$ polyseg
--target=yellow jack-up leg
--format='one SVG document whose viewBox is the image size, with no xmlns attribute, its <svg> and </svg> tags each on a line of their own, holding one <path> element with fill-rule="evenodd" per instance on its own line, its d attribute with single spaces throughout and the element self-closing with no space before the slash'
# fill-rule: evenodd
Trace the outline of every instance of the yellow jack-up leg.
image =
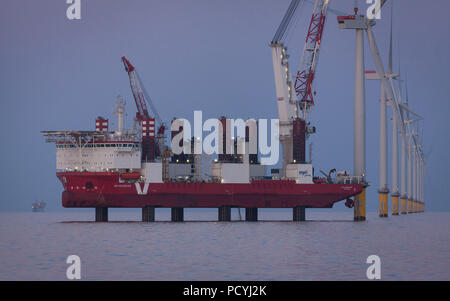
<svg viewBox="0 0 450 301">
<path fill-rule="evenodd" d="M 359 195 L 355 196 L 354 209 L 354 221 L 365 221 L 366 219 L 366 188 L 363 188 L 362 192 Z"/>
<path fill-rule="evenodd" d="M 392 195 L 392 215 L 399 215 L 399 196 L 397 195 Z"/>
<path fill-rule="evenodd" d="M 407 198 L 401 198 L 401 214 L 406 214 L 407 212 Z"/>
<path fill-rule="evenodd" d="M 387 217 L 388 215 L 387 202 L 388 204 L 388 192 L 379 192 L 379 217 Z"/>
</svg>

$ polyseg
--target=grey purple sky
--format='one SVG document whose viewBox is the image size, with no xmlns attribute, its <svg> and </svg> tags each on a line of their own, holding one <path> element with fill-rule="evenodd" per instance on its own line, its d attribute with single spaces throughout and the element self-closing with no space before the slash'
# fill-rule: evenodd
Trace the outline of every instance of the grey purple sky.
<svg viewBox="0 0 450 301">
<path fill-rule="evenodd" d="M 225 115 L 234 118 L 277 118 L 277 110 L 270 49 L 268 45 L 291 0 L 208 0 L 130 1 L 82 0 L 82 20 L 66 19 L 66 0 L 3 0 L 0 12 L 0 98 L 1 163 L 2 169 L 0 211 L 28 210 L 35 197 L 47 201 L 51 210 L 62 209 L 60 198 L 62 188 L 55 175 L 55 146 L 44 142 L 40 130 L 93 130 L 96 115 L 104 115 L 116 124 L 113 108 L 116 96 L 121 94 L 127 102 L 127 125 L 130 126 L 135 111 L 128 80 L 120 59 L 124 54 L 135 64 L 162 117 L 167 121 L 175 117 L 193 119 L 193 110 L 202 110 L 205 119 Z M 427 210 L 450 210 L 449 160 L 450 138 L 450 124 L 447 119 L 450 113 L 450 37 L 449 0 L 395 0 L 394 39 L 394 71 L 398 71 L 399 60 L 403 77 L 407 72 L 410 106 L 424 117 L 423 142 L 428 164 L 425 187 Z M 339 30 L 335 15 L 329 12 L 315 84 L 317 94 L 312 119 L 318 131 L 312 138 L 316 171 L 334 168 L 352 170 L 352 135 L 354 60 L 354 32 Z M 371 186 L 368 192 L 368 210 L 375 211 L 378 206 L 378 141 L 379 83 L 366 82 L 367 131 L 367 173 Z M 287 41 L 291 67 L 298 65 L 312 5 L 307 2 L 298 17 L 298 23 Z M 374 29 L 380 51 L 387 59 L 390 7 L 388 3 Z M 333 0 L 332 8 L 351 13 L 355 0 Z M 366 69 L 375 69 L 366 41 Z M 359 1 L 362 8 L 367 8 L 365 1 Z"/>
</svg>

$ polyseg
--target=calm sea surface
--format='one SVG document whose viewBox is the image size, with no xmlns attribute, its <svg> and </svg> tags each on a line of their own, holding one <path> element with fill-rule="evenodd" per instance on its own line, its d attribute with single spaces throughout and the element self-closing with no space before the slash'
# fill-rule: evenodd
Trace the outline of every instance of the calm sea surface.
<svg viewBox="0 0 450 301">
<path fill-rule="evenodd" d="M 0 280 L 66 280 L 66 257 L 73 254 L 81 257 L 81 275 L 83 280 L 366 280 L 367 256 L 374 254 L 381 258 L 381 277 L 385 280 L 450 280 L 450 213 L 425 213 L 379 219 L 375 213 L 368 213 L 368 222 L 358 223 L 352 222 L 352 212 L 336 213 L 321 211 L 307 211 L 307 222 L 290 222 L 292 211 L 260 211 L 261 222 L 217 222 L 217 211 L 186 210 L 185 215 L 187 222 L 177 223 L 167 222 L 171 216 L 168 210 L 157 210 L 155 223 L 140 223 L 140 211 L 109 210 L 111 223 L 93 223 L 93 210 L 78 212 L 68 210 L 64 212 L 26 213 L 0 213 Z M 237 209 L 233 209 L 233 219 L 238 219 Z"/>
</svg>

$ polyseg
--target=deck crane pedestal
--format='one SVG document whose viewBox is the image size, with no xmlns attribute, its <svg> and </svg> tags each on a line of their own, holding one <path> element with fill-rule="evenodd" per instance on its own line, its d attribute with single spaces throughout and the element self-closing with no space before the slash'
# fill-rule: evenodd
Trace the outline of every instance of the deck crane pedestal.
<svg viewBox="0 0 450 301">
<path fill-rule="evenodd" d="M 316 0 L 308 30 L 299 69 L 294 83 L 289 67 L 287 48 L 283 43 L 284 36 L 299 5 L 305 1 L 301 0 L 292 0 L 271 42 L 273 65 L 279 116 L 280 140 L 283 150 L 283 166 L 282 177 L 287 177 L 288 164 L 306 164 L 306 140 L 309 134 L 315 133 L 315 127 L 310 126 L 307 122 L 307 118 L 314 104 L 312 85 L 315 76 L 319 51 L 325 23 L 328 4 L 328 0 Z"/>
<path fill-rule="evenodd" d="M 140 124 L 142 131 L 142 161 L 147 162 L 155 161 L 155 159 L 163 154 L 165 142 L 164 137 L 165 126 L 158 114 L 153 103 L 144 88 L 138 74 L 137 73 L 134 66 L 123 55 L 122 59 L 125 69 L 129 76 L 131 89 L 137 108 L 136 119 Z M 148 111 L 146 103 L 148 102 L 155 117 L 151 117 Z M 159 127 L 155 138 L 155 119 Z"/>
</svg>

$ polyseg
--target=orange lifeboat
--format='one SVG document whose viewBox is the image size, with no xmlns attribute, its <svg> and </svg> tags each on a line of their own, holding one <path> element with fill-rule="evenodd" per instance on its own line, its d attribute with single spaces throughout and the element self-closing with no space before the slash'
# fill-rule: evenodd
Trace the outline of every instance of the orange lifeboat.
<svg viewBox="0 0 450 301">
<path fill-rule="evenodd" d="M 135 180 L 139 179 L 141 175 L 140 172 L 128 172 L 120 174 L 121 179 L 124 180 Z"/>
</svg>

